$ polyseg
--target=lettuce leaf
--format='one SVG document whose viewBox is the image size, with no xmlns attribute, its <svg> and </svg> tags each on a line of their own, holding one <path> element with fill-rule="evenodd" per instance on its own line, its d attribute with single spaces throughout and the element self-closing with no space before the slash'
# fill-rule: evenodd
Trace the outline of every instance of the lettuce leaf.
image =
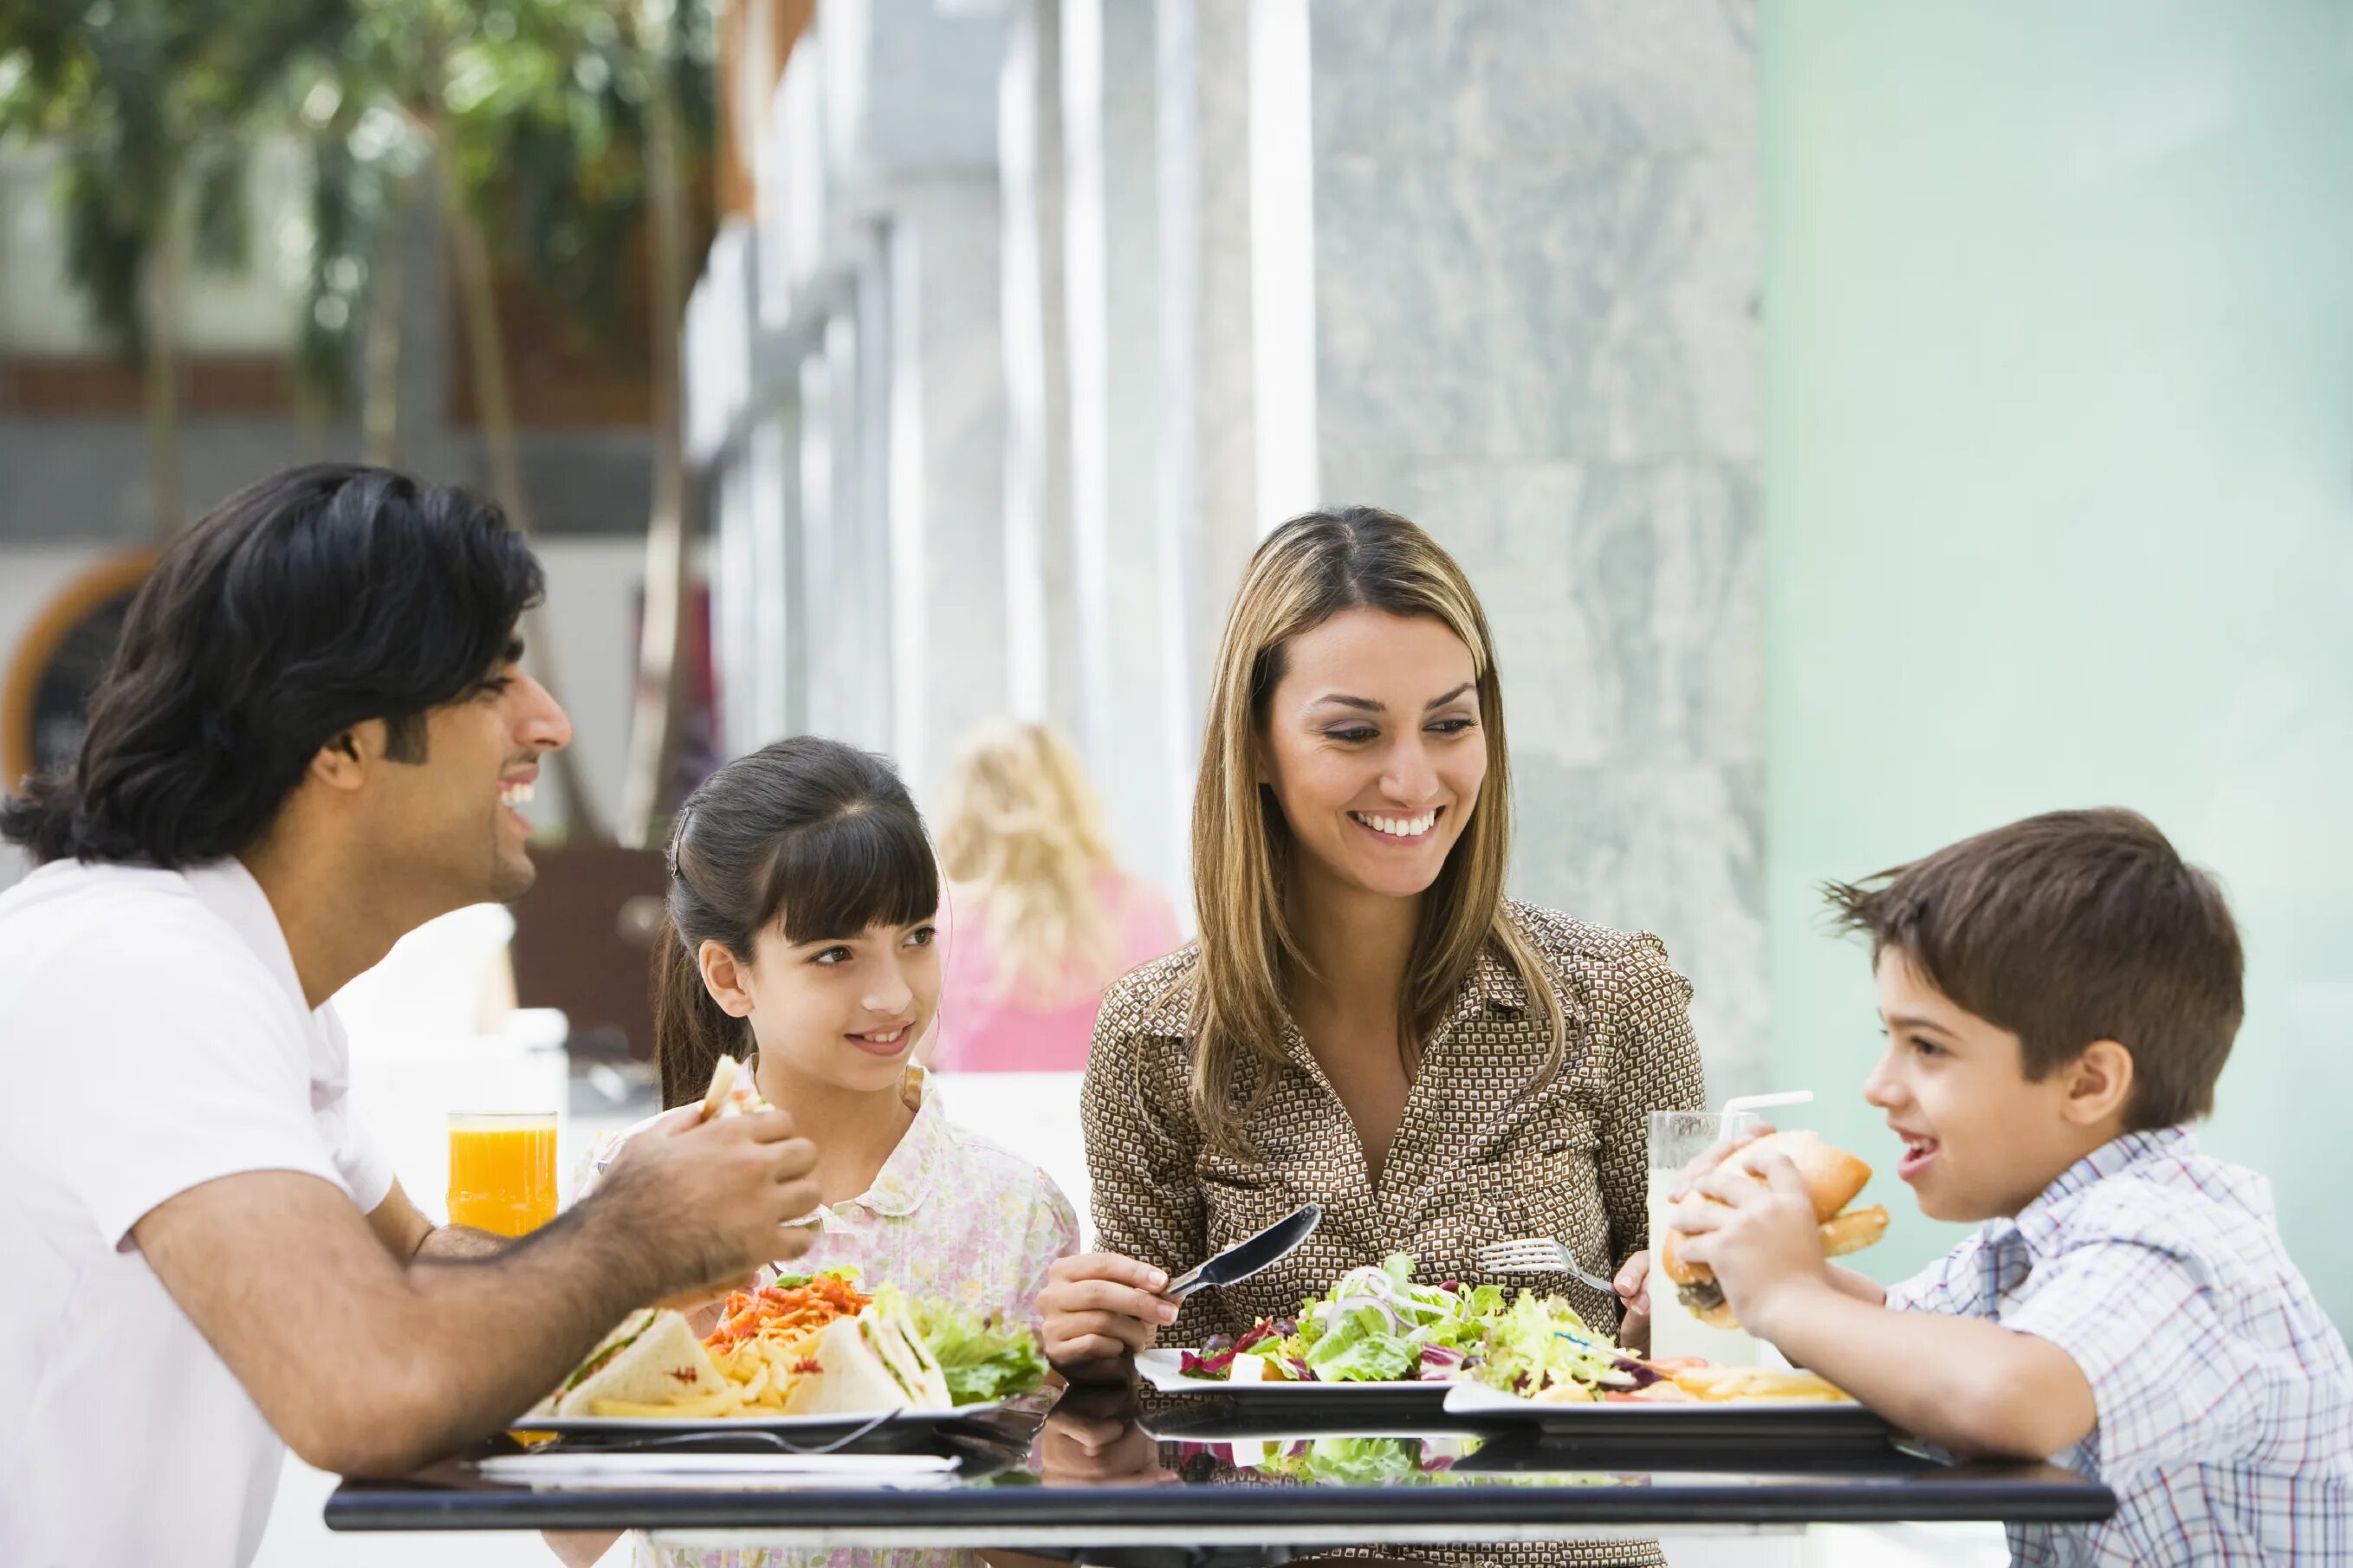
<svg viewBox="0 0 2353 1568">
<path fill-rule="evenodd" d="M 1483 1359 L 1473 1375 L 1489 1385 L 1505 1392 L 1532 1395 L 1545 1389 L 1574 1385 L 1590 1398 L 1599 1398 L 1606 1390 L 1634 1385 L 1624 1357 L 1609 1336 L 1591 1329 L 1565 1300 L 1522 1291 L 1485 1329 Z"/>
<path fill-rule="evenodd" d="M 937 1300 L 917 1301 L 911 1310 L 914 1324 L 940 1366 L 955 1405 L 996 1401 L 1032 1391 L 1042 1385 L 1049 1372 L 1034 1332 L 1025 1325 L 1010 1324 L 992 1315 L 985 1317 L 962 1311 Z"/>
</svg>

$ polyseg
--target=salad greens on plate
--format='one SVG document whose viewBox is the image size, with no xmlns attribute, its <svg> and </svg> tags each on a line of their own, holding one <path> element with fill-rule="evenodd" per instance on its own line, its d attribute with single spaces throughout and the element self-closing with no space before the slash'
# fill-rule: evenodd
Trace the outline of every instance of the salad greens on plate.
<svg viewBox="0 0 2353 1568">
<path fill-rule="evenodd" d="M 1240 1337 L 1218 1336 L 1182 1360 L 1184 1375 L 1208 1380 L 1273 1383 L 1454 1382 L 1469 1379 L 1519 1395 L 1599 1399 L 1660 1382 L 1660 1373 L 1618 1347 L 1610 1336 L 1588 1326 L 1567 1300 L 1521 1290 L 1509 1297 L 1500 1286 L 1416 1283 L 1414 1257 L 1393 1253 L 1380 1265 L 1350 1269 L 1324 1295 L 1303 1302 L 1296 1320 L 1262 1320 Z"/>
</svg>

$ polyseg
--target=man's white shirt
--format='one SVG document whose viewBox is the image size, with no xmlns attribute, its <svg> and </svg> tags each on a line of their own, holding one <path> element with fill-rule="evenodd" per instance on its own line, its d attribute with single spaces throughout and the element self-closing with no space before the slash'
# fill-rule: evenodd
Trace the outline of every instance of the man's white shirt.
<svg viewBox="0 0 2353 1568">
<path fill-rule="evenodd" d="M 240 1567 L 255 1555 L 283 1461 L 283 1446 L 237 1380 L 163 1288 L 130 1234 L 139 1219 L 173 1195 L 222 1176 L 265 1170 L 305 1172 L 334 1184 L 367 1213 L 388 1194 L 394 1172 L 349 1114 L 347 1042 L 331 1007 L 308 1008 L 275 913 L 252 875 L 232 858 L 185 872 L 59 861 L 40 868 L 0 897 L 0 1260 L 8 1279 L 0 1300 L 0 1562 L 15 1568 L 142 1562 Z"/>
</svg>

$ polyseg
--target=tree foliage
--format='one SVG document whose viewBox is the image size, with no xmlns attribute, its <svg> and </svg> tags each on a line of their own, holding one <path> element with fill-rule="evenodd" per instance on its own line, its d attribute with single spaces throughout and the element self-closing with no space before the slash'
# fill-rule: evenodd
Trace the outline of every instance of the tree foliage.
<svg viewBox="0 0 2353 1568">
<path fill-rule="evenodd" d="M 691 157 L 708 149 L 713 121 L 713 31 L 708 0 L 681 0 L 658 30 L 635 27 L 617 0 L 0 0 L 0 130 L 58 144 L 68 268 L 100 325 L 128 355 L 138 353 L 147 329 L 140 290 L 141 269 L 174 198 L 189 216 L 188 249 L 199 264 L 238 268 L 251 255 L 245 179 L 248 151 L 261 135 L 296 133 L 311 150 L 309 279 L 290 352 L 304 384 L 332 408 L 347 405 L 368 289 L 409 183 L 437 149 L 447 149 L 496 257 L 531 275 L 572 326 L 624 358 L 636 340 L 628 273 L 646 205 L 645 100 L 657 79 L 670 86 Z M 663 39 L 665 58 L 647 58 L 638 39 Z"/>
</svg>

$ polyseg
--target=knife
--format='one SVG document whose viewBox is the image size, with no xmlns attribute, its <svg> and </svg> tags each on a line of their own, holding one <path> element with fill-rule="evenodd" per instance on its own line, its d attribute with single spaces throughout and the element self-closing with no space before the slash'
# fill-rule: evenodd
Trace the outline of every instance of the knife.
<svg viewBox="0 0 2353 1568">
<path fill-rule="evenodd" d="M 1317 1204 L 1308 1203 L 1266 1229 L 1219 1253 L 1188 1272 L 1172 1280 L 1163 1293 L 1168 1300 L 1180 1300 L 1205 1288 L 1231 1286 L 1251 1277 L 1290 1254 L 1306 1240 L 1319 1226 L 1323 1212 Z"/>
</svg>

